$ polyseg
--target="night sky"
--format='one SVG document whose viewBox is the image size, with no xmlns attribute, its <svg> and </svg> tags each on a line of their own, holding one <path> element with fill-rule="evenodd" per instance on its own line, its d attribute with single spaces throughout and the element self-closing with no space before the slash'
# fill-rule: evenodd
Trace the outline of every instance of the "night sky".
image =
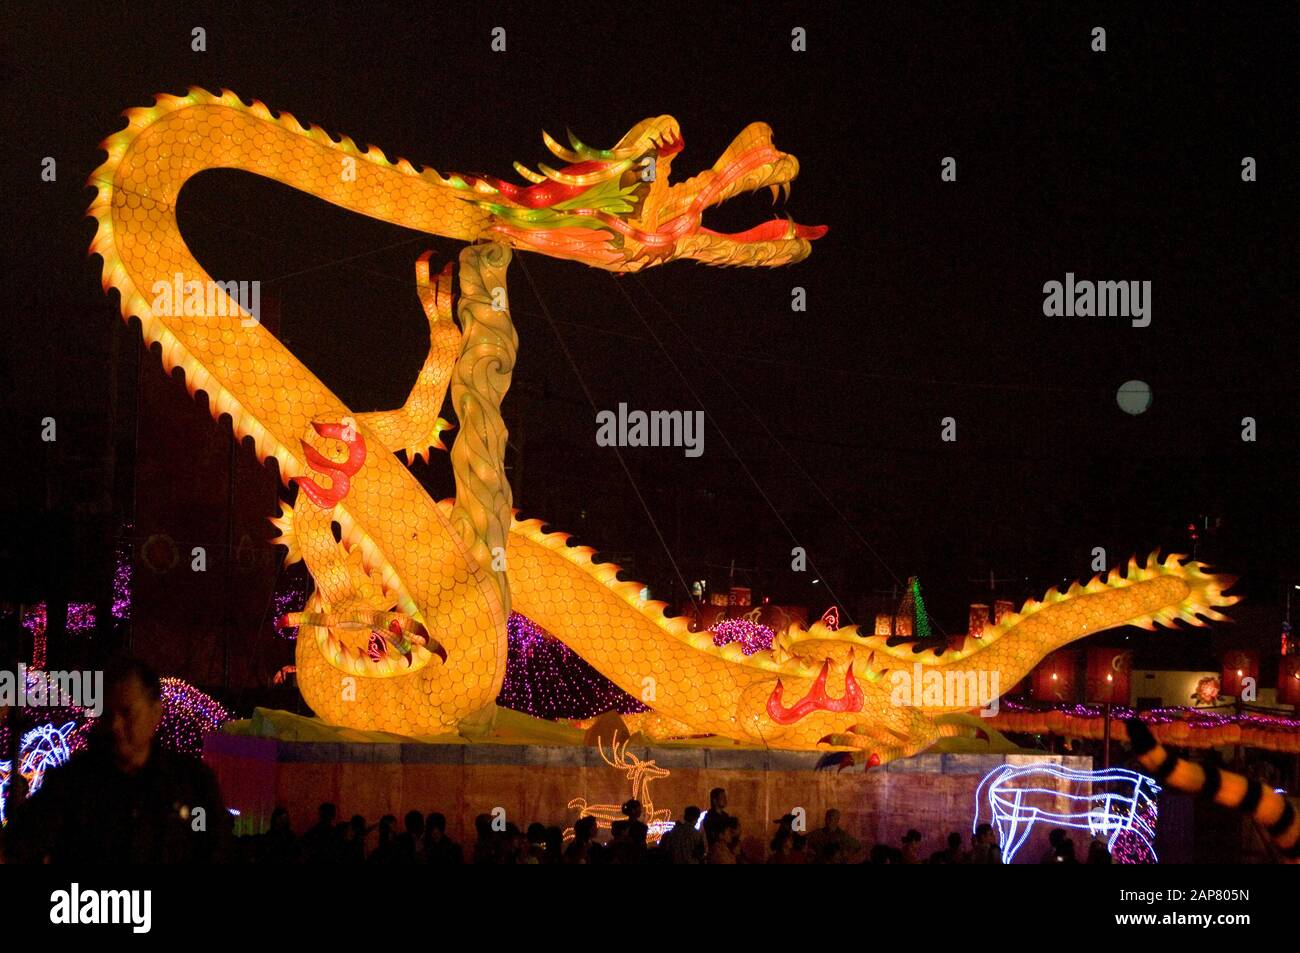
<svg viewBox="0 0 1300 953">
<path fill-rule="evenodd" d="M 155 92 L 223 88 L 438 170 L 513 176 L 510 163 L 548 161 L 541 130 L 608 148 L 641 118 L 671 113 L 686 139 L 673 179 L 705 169 L 748 122 L 764 120 L 802 168 L 786 210 L 800 223 L 830 226 L 807 262 L 777 270 L 715 269 L 684 262 L 621 278 L 572 263 L 519 254 L 509 276 L 521 356 L 506 407 L 516 505 L 614 557 L 662 598 L 681 599 L 677 573 L 724 589 L 730 578 L 778 601 L 868 614 L 878 594 L 918 574 L 941 627 L 963 632 L 966 603 L 987 597 L 990 570 L 1003 597 L 1021 599 L 1065 578 L 1088 577 L 1093 546 L 1118 559 L 1156 547 L 1187 553 L 1189 521 L 1201 524 L 1200 555 L 1242 579 L 1248 602 L 1235 613 L 1274 648 L 1284 591 L 1300 581 L 1297 346 L 1295 66 L 1300 28 L 1293 3 L 1197 14 L 1179 8 L 964 4 L 695 6 L 601 4 L 439 5 L 335 11 L 308 5 L 199 4 L 195 13 L 133 1 L 82 15 L 54 4 L 4 5 L 6 313 L 0 387 L 9 459 L 4 477 L 6 598 L 27 598 L 78 567 L 49 561 L 50 540 L 78 535 L 66 457 L 55 474 L 38 422 L 50 413 L 119 451 L 98 519 L 120 524 L 140 492 L 131 467 L 137 375 L 162 372 L 133 327 L 112 351 L 116 304 L 99 291 L 100 260 L 87 260 L 86 175 L 103 160 L 97 144 Z M 241 172 L 206 172 L 184 190 L 180 216 L 192 249 L 214 278 L 259 278 L 281 306 L 281 338 L 358 412 L 400 405 L 423 359 L 428 330 L 414 293 L 412 262 L 427 247 L 443 262 L 458 245 L 362 218 Z M 624 450 L 649 516 L 611 450 L 599 448 L 583 381 L 601 408 L 706 410 L 704 456 L 663 449 Z M 1152 281 L 1152 325 L 1136 329 L 1124 318 L 1045 318 L 1042 286 L 1065 277 Z M 766 191 L 705 214 L 709 228 L 740 231 L 772 215 Z M 1119 410 L 1115 390 L 1130 378 L 1149 382 L 1154 402 L 1140 417 Z M 451 494 L 450 468 L 440 459 L 415 471 L 439 497 Z M 814 569 L 791 573 L 790 548 L 805 545 Z M 1170 635 L 1160 650 L 1191 649 L 1199 635 Z M 42 157 L 57 157 L 58 182 L 40 182 Z M 507 53 L 490 52 L 492 27 L 507 29 Z M 1092 27 L 1107 28 L 1107 52 L 1090 51 Z M 808 52 L 790 51 L 794 26 L 807 28 Z M 1258 182 L 1241 181 L 1242 157 L 1258 160 Z M 940 181 L 942 157 L 956 157 L 957 182 Z M 792 287 L 807 289 L 807 312 L 790 311 Z M 207 52 L 190 51 L 192 27 L 206 28 Z M 940 440 L 942 418 L 957 419 L 956 443 Z M 1258 441 L 1241 441 L 1244 416 L 1256 418 Z"/>
</svg>

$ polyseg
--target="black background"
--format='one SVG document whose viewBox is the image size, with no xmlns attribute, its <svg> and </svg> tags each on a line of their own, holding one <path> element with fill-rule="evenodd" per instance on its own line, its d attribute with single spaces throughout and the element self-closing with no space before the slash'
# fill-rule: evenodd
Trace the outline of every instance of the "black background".
<svg viewBox="0 0 1300 953">
<path fill-rule="evenodd" d="M 1200 554 L 1243 579 L 1241 618 L 1273 647 L 1284 594 L 1300 577 L 1297 564 L 1296 93 L 1297 15 L 1293 4 L 1196 8 L 1188 5 L 672 4 L 167 5 L 6 3 L 3 15 L 6 247 L 3 337 L 5 569 L 19 599 L 78 569 L 48 555 L 77 532 L 38 423 L 53 414 L 119 450 L 103 490 L 119 523 L 142 488 L 132 483 L 132 390 L 141 356 L 135 328 L 112 350 L 116 303 L 100 291 L 100 261 L 88 259 L 87 176 L 103 159 L 95 145 L 156 92 L 223 87 L 437 170 L 510 174 L 510 161 L 547 161 L 541 129 L 609 147 L 640 118 L 674 114 L 686 141 L 674 178 L 708 167 L 744 124 L 763 119 L 802 166 L 787 208 L 799 222 L 831 226 L 808 261 L 780 270 L 715 270 L 684 262 L 626 278 L 531 255 L 525 264 L 600 408 L 705 409 L 711 415 L 702 459 L 667 450 L 624 451 L 654 524 L 610 451 L 595 446 L 593 413 L 519 264 L 510 272 L 521 357 L 505 412 L 516 440 L 510 459 L 518 506 L 614 556 L 662 598 L 681 598 L 680 578 L 747 584 L 776 600 L 869 613 L 872 596 L 917 573 L 945 630 L 963 631 L 966 603 L 986 596 L 990 569 L 1003 596 L 1022 599 L 1066 578 L 1086 577 L 1095 545 L 1117 559 L 1156 547 L 1188 552 L 1187 523 L 1210 518 Z M 361 218 L 244 173 L 206 172 L 184 190 L 180 220 L 197 257 L 216 278 L 259 278 L 282 303 L 282 338 L 356 411 L 399 405 L 423 359 L 426 334 L 410 267 L 424 247 L 453 258 L 457 245 Z M 1153 282 L 1152 326 L 1134 329 L 1124 318 L 1044 318 L 1042 285 L 1070 271 L 1083 278 Z M 711 211 L 704 223 L 720 231 L 747 228 L 771 215 L 766 192 Z M 1135 418 L 1116 407 L 1115 389 L 1134 377 L 1151 384 L 1153 406 Z M 1163 635 L 1159 651 L 1202 660 L 1199 637 Z M 439 496 L 451 493 L 445 460 L 416 470 Z M 788 571 L 794 544 L 807 547 L 814 571 Z M 790 312 L 791 287 L 807 289 L 807 313 Z M 40 181 L 42 157 L 57 157 L 58 182 Z M 808 29 L 808 52 L 790 51 L 793 26 Z M 490 51 L 492 27 L 507 28 L 508 52 Z M 940 182 L 942 157 L 957 158 L 958 181 Z M 1106 27 L 1108 51 L 1090 51 L 1092 27 Z M 1241 182 L 1241 159 L 1258 160 L 1258 182 Z M 1257 419 L 1258 442 L 1240 440 L 1242 417 Z M 957 418 L 957 442 L 939 440 L 945 416 Z M 190 50 L 194 26 L 206 28 L 207 52 Z M 87 567 L 103 562 L 94 544 L 82 543 Z"/>
</svg>

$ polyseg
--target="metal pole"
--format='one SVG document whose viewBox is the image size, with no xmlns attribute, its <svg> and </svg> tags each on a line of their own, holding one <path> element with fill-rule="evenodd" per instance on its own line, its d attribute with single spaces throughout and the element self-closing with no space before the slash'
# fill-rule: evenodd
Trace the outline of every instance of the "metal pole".
<svg viewBox="0 0 1300 953">
<path fill-rule="evenodd" d="M 1109 769 L 1110 765 L 1111 729 L 1112 720 L 1111 715 L 1112 704 L 1109 700 L 1105 703 L 1104 712 L 1104 735 L 1103 742 L 1104 746 L 1103 759 L 1103 770 Z"/>
</svg>

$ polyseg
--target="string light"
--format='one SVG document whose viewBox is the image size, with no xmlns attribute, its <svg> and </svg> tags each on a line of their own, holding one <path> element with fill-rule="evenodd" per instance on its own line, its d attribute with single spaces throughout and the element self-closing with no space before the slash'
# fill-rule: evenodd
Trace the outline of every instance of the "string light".
<svg viewBox="0 0 1300 953">
<path fill-rule="evenodd" d="M 931 634 L 931 628 L 918 577 L 913 577 L 910 581 L 910 589 L 913 601 L 914 611 L 914 631 L 916 639 L 924 639 L 929 638 Z"/>
<path fill-rule="evenodd" d="M 162 747 L 172 751 L 196 756 L 202 754 L 204 734 L 218 729 L 230 716 L 229 712 L 215 699 L 179 678 L 162 678 L 163 717 L 155 737 Z"/>
<path fill-rule="evenodd" d="M 1231 725 L 1238 725 L 1290 732 L 1300 732 L 1300 718 L 1283 715 L 1248 711 L 1238 712 L 1233 708 L 1226 707 L 1218 710 L 1176 707 L 1156 708 L 1140 712 L 1124 706 L 1111 705 L 1111 719 L 1123 721 L 1136 716 L 1151 725 L 1164 725 L 1179 722 L 1195 729 L 1216 728 Z M 1030 706 L 1011 699 L 1003 699 L 1000 703 L 1001 709 L 1013 713 L 1035 713 L 1060 712 L 1070 718 L 1088 719 L 1104 717 L 1104 706 L 1078 703 L 1062 703 L 1050 705 Z"/>
<path fill-rule="evenodd" d="M 505 678 L 497 700 L 498 705 L 545 719 L 574 719 L 587 718 L 612 710 L 624 714 L 648 711 L 648 707 L 609 681 L 563 643 L 554 638 L 539 625 L 519 613 L 512 613 L 507 622 L 508 657 Z"/>
<path fill-rule="evenodd" d="M 113 583 L 113 596 L 110 610 L 112 619 L 118 622 L 130 619 L 131 579 L 132 574 L 129 542 L 124 538 L 116 547 Z M 32 634 L 33 648 L 30 668 L 44 669 L 47 662 L 47 636 L 48 620 L 47 603 L 40 602 L 27 609 L 22 615 L 21 624 Z M 93 632 L 98 622 L 94 603 L 70 602 L 67 607 L 66 632 L 73 635 L 82 636 Z M 123 529 L 128 535 L 131 527 L 128 523 Z"/>
<path fill-rule="evenodd" d="M 273 596 L 274 614 L 273 618 L 282 619 L 289 615 L 304 612 L 307 602 L 310 577 L 302 572 L 291 569 L 283 574 L 281 581 Z M 298 630 L 296 626 L 277 626 L 276 630 L 281 637 L 291 641 L 296 639 Z"/>
<path fill-rule="evenodd" d="M 713 645 L 721 647 L 733 642 L 740 642 L 742 649 L 742 654 L 748 656 L 771 648 L 776 633 L 771 627 L 746 618 L 730 618 L 721 620 L 711 628 Z"/>
<path fill-rule="evenodd" d="M 45 772 L 66 762 L 71 756 L 73 748 L 71 740 L 77 728 L 76 722 L 69 722 L 57 727 L 52 723 L 43 724 L 26 732 L 21 739 L 19 759 L 20 773 L 27 783 L 28 795 L 35 794 L 42 785 Z M 0 761 L 0 824 L 8 823 L 5 810 L 12 771 L 12 760 Z"/>
<path fill-rule="evenodd" d="M 643 812 L 641 818 L 648 828 L 647 843 L 653 845 L 674 826 L 669 809 L 656 810 L 650 796 L 650 781 L 670 776 L 670 770 L 656 766 L 654 759 L 642 760 L 628 753 L 629 738 L 620 749 L 615 731 L 611 743 L 611 754 L 607 756 L 599 737 L 596 744 L 602 760 L 611 767 L 623 771 L 631 786 L 631 797 L 642 805 Z M 624 817 L 621 805 L 603 804 L 589 805 L 585 798 L 578 797 L 568 801 L 568 807 L 579 811 L 579 818 L 595 817 L 598 829 L 607 830 Z M 569 828 L 563 833 L 564 841 L 570 841 L 575 835 L 574 828 Z"/>
<path fill-rule="evenodd" d="M 1228 707 L 1217 709 L 1169 707 L 1139 712 L 1125 706 L 1111 705 L 1111 720 L 1120 723 L 1136 716 L 1151 726 L 1166 726 L 1162 736 L 1168 744 L 1194 748 L 1216 747 L 1225 744 L 1239 744 L 1266 750 L 1300 753 L 1300 718 L 1256 711 L 1238 711 Z M 1096 739 L 1104 737 L 1105 706 L 1070 703 L 1030 706 L 1004 697 L 999 704 L 999 713 L 992 721 L 993 726 L 1002 731 L 1057 734 Z"/>
<path fill-rule="evenodd" d="M 1114 862 L 1124 864 L 1153 864 L 1158 861 L 1150 843 L 1137 831 L 1149 829 L 1155 831 L 1158 818 L 1158 800 L 1148 798 L 1140 803 L 1138 807 L 1139 823 L 1132 829 L 1121 830 L 1111 841 L 1109 848 Z"/>
<path fill-rule="evenodd" d="M 1129 858 L 1149 855 L 1151 862 L 1157 862 L 1154 846 L 1156 810 L 1154 800 L 1161 787 L 1146 775 L 1118 767 L 1098 771 L 1076 770 L 1048 762 L 1023 765 L 1003 764 L 986 774 L 975 791 L 976 813 L 972 830 L 979 827 L 983 800 L 987 801 L 992 823 L 1000 838 L 1003 863 L 1010 864 L 1038 822 L 1055 827 L 1088 831 L 1093 837 L 1108 836 L 1107 846 L 1113 858 L 1127 863 Z M 1085 787 L 1092 793 L 1078 794 L 1063 789 L 1064 785 Z M 1095 792 L 1097 785 L 1117 788 Z M 1127 832 L 1128 839 L 1120 843 L 1120 835 Z M 1055 781 L 1056 787 L 1037 786 Z M 1063 800 L 1069 805 L 1063 810 L 1059 807 Z"/>
</svg>

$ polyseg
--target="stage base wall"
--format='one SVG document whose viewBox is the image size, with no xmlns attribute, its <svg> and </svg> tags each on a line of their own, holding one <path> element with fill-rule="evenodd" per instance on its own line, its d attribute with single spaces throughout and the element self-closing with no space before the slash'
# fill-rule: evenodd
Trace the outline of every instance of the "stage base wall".
<svg viewBox="0 0 1300 953">
<path fill-rule="evenodd" d="M 374 824 L 384 813 L 402 817 L 409 809 L 446 814 L 449 834 L 467 848 L 472 844 L 474 817 L 500 807 L 520 829 L 533 822 L 570 828 L 577 814 L 567 803 L 580 796 L 592 804 L 620 804 L 632 794 L 625 772 L 606 765 L 595 748 L 577 747 L 290 742 L 217 733 L 208 737 L 203 758 L 218 774 L 228 805 L 239 810 L 238 831 L 246 834 L 264 831 L 275 806 L 288 808 L 295 832 L 302 833 L 314 822 L 320 802 L 336 803 L 341 820 L 358 813 Z M 978 784 L 986 773 L 1002 763 L 1063 763 L 1071 768 L 1092 769 L 1091 759 L 1048 755 L 923 755 L 869 770 L 860 765 L 844 770 L 815 770 L 818 753 L 653 747 L 631 749 L 630 753 L 672 772 L 650 783 L 649 795 L 656 809 L 670 809 L 675 819 L 687 805 L 708 806 L 708 792 L 717 786 L 727 789 L 729 812 L 741 819 L 745 853 L 761 859 L 777 818 L 802 806 L 810 830 L 820 826 L 826 809 L 839 808 L 843 827 L 869 847 L 878 842 L 898 847 L 908 828 L 923 832 L 922 857 L 943 848 L 949 832 L 959 832 L 968 847 Z M 1036 861 L 1046 847 L 1047 830 L 1035 831 L 1016 859 Z M 1086 857 L 1087 832 L 1072 832 L 1079 859 Z"/>
</svg>

